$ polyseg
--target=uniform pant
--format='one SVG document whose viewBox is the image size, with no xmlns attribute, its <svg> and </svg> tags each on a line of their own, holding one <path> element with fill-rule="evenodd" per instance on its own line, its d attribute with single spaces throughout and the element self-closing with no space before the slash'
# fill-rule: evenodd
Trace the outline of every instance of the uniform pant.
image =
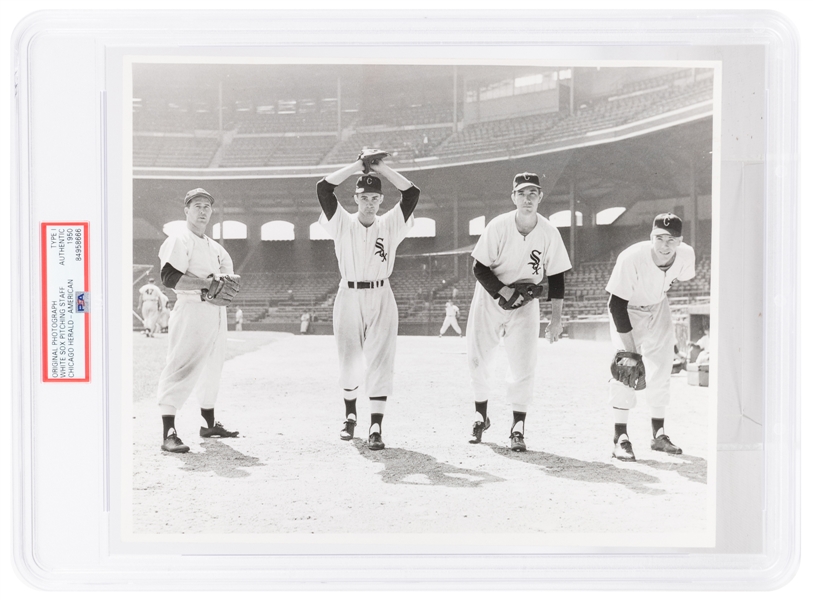
<svg viewBox="0 0 813 600">
<path fill-rule="evenodd" d="M 468 364 L 474 390 L 475 402 L 481 402 L 492 398 L 491 384 L 493 363 L 498 345 L 503 336 L 511 377 L 507 391 L 507 397 L 515 411 L 526 412 L 532 401 L 536 367 L 540 324 L 539 303 L 536 299 L 516 310 L 505 310 L 478 284 L 475 291 L 467 323 Z"/>
<path fill-rule="evenodd" d="M 440 335 L 444 334 L 450 325 L 458 334 L 462 334 L 462 332 L 455 317 L 447 316 L 443 323 L 440 331 Z"/>
<path fill-rule="evenodd" d="M 628 312 L 633 329 L 632 334 L 638 350 L 642 354 L 646 373 L 646 388 L 639 393 L 643 394 L 651 407 L 664 407 L 669 404 L 670 382 L 674 352 L 675 337 L 668 297 L 658 304 L 645 307 L 628 306 Z M 610 402 L 614 408 L 630 409 L 636 407 L 636 392 L 631 388 L 615 380 L 610 380 Z M 611 316 L 610 323 L 611 338 L 619 350 L 624 348 Z"/>
<path fill-rule="evenodd" d="M 349 289 L 343 280 L 335 300 L 333 311 L 334 338 L 337 344 L 340 374 L 339 381 L 341 388 L 350 390 L 358 387 L 364 380 L 364 388 L 368 397 L 388 396 L 392 395 L 395 352 L 398 324 L 398 311 L 388 279 L 384 286 L 371 289 Z"/>
<path fill-rule="evenodd" d="M 143 302 L 142 307 L 142 315 L 144 322 L 144 326 L 151 335 L 155 333 L 157 329 L 157 324 L 159 316 L 158 302 L 153 300 Z"/>
<path fill-rule="evenodd" d="M 201 408 L 209 409 L 214 408 L 218 393 L 222 369 L 225 359 L 227 323 L 226 308 L 180 296 L 170 315 L 169 330 L 169 344 L 166 365 L 161 374 L 158 386 L 158 403 L 180 408 L 190 396 L 195 396 Z"/>
</svg>

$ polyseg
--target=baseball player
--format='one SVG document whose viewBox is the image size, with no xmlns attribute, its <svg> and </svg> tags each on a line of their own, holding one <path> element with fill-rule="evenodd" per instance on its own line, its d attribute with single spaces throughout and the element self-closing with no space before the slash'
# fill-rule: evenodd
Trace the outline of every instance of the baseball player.
<svg viewBox="0 0 813 600">
<path fill-rule="evenodd" d="M 634 368 L 642 361 L 645 373 L 645 387 L 643 391 L 651 411 L 652 440 L 650 446 L 652 450 L 680 455 L 683 451 L 671 442 L 663 428 L 669 399 L 675 335 L 667 293 L 674 280 L 686 281 L 695 277 L 695 255 L 693 249 L 682 242 L 682 220 L 670 212 L 655 217 L 649 240 L 634 244 L 619 254 L 606 289 L 610 293 L 609 306 L 611 338 L 620 352 L 633 353 L 643 358 L 623 358 L 620 366 Z M 627 432 L 629 410 L 636 406 L 636 389 L 642 388 L 612 378 L 610 382 L 610 400 L 614 416 L 615 426 L 613 458 L 623 461 L 636 461 Z"/>
<path fill-rule="evenodd" d="M 475 395 L 475 419 L 470 443 L 480 443 L 484 431 L 491 426 L 486 407 L 491 393 L 490 384 L 491 368 L 497 347 L 503 340 L 512 378 L 506 393 L 513 407 L 513 421 L 510 433 L 511 449 L 518 452 L 525 451 L 525 419 L 533 394 L 540 320 L 540 310 L 538 298 L 516 293 L 525 283 L 537 286 L 547 277 L 552 308 L 551 322 L 546 329 L 546 336 L 550 343 L 558 341 L 562 332 L 561 318 L 564 294 L 564 273 L 572 268 L 558 228 L 536 212 L 542 195 L 538 174 L 520 173 L 514 177 L 512 197 L 516 210 L 497 216 L 488 224 L 472 252 L 474 274 L 477 280 L 467 324 L 468 362 Z"/>
<path fill-rule="evenodd" d="M 460 337 L 463 337 L 462 332 L 457 320 L 459 316 L 459 308 L 450 300 L 446 302 L 445 311 L 445 318 L 440 331 L 439 337 L 442 337 L 446 331 L 450 326 L 457 332 Z"/>
<path fill-rule="evenodd" d="M 213 280 L 223 275 L 233 275 L 233 262 L 228 252 L 219 244 L 204 234 L 213 210 L 214 198 L 201 187 L 187 192 L 184 201 L 187 228 L 182 233 L 169 236 L 160 247 L 161 276 L 164 285 L 175 290 L 177 299 L 170 317 L 167 362 L 160 376 L 158 387 L 158 402 L 163 422 L 163 442 L 161 449 L 168 452 L 185 453 L 190 449 L 179 438 L 175 429 L 175 414 L 192 394 L 196 395 L 205 424 L 200 430 L 201 437 L 236 437 L 239 433 L 226 430 L 221 423 L 215 420 L 214 411 L 226 349 L 227 308 L 208 301 L 202 291 L 210 288 Z"/>
<path fill-rule="evenodd" d="M 242 309 L 238 305 L 235 312 L 235 331 L 243 331 L 243 313 Z"/>
<path fill-rule="evenodd" d="M 145 329 L 144 332 L 147 337 L 153 337 L 157 329 L 158 320 L 161 308 L 161 296 L 163 295 L 159 287 L 155 285 L 155 278 L 148 278 L 148 283 L 142 286 L 139 290 L 138 310 L 141 312 Z"/>
<path fill-rule="evenodd" d="M 395 350 L 398 327 L 398 311 L 389 281 L 393 268 L 397 248 L 414 224 L 413 212 L 419 200 L 420 190 L 404 177 L 380 160 L 370 163 L 360 154 L 359 159 L 322 179 L 317 185 L 317 194 L 322 210 L 319 221 L 334 241 L 341 279 L 333 310 L 334 335 L 338 349 L 340 384 L 343 391 L 346 418 L 340 437 L 345 440 L 352 440 L 357 420 L 356 401 L 361 381 L 370 400 L 371 421 L 368 442 L 369 450 L 380 450 L 385 447 L 382 437 L 382 424 L 387 399 L 392 393 Z M 334 193 L 335 188 L 354 173 L 369 170 L 356 181 L 354 200 L 359 209 L 352 215 L 339 204 Z M 383 176 L 401 192 L 401 198 L 397 205 L 382 215 L 378 215 L 383 199 L 381 180 L 377 175 Z"/>
</svg>

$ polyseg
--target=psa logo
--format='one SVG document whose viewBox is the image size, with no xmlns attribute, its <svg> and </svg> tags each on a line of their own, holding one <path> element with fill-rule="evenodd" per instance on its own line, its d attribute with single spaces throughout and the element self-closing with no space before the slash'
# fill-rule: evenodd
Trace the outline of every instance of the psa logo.
<svg viewBox="0 0 813 600">
<path fill-rule="evenodd" d="M 77 292 L 75 298 L 76 302 L 75 311 L 77 313 L 85 313 L 89 312 L 90 307 L 89 302 L 90 296 L 89 292 L 84 291 L 80 292 Z"/>
</svg>

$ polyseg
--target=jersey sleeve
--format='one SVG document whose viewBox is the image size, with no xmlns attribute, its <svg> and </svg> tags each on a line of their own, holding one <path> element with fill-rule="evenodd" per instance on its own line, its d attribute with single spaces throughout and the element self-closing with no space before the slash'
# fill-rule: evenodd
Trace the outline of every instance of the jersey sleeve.
<svg viewBox="0 0 813 600">
<path fill-rule="evenodd" d="M 218 247 L 219 251 L 220 265 L 220 274 L 234 275 L 234 270 L 233 261 L 230 255 L 226 249 L 219 245 Z"/>
<path fill-rule="evenodd" d="M 498 229 L 495 220 L 492 220 L 486 227 L 476 244 L 471 256 L 478 262 L 485 266 L 490 268 L 498 258 L 500 246 Z"/>
<path fill-rule="evenodd" d="M 635 265 L 630 256 L 622 253 L 618 258 L 606 287 L 606 291 L 620 299 L 629 301 L 632 297 L 635 290 L 635 285 L 637 278 L 637 273 Z"/>
<path fill-rule="evenodd" d="M 339 204 L 336 209 L 332 217 L 328 218 L 324 212 L 321 213 L 318 221 L 323 227 L 331 238 L 335 240 L 338 238 L 340 233 L 346 225 L 346 223 L 350 216 L 346 209 Z"/>
<path fill-rule="evenodd" d="M 677 278 L 680 281 L 687 281 L 695 277 L 695 266 L 696 260 L 694 251 L 691 246 L 686 245 L 685 247 L 687 251 L 686 254 L 685 262 Z"/>
<path fill-rule="evenodd" d="M 566 248 L 558 228 L 553 227 L 551 238 L 545 257 L 545 272 L 547 276 L 559 274 L 572 269 L 572 265 L 569 259 Z"/>
<path fill-rule="evenodd" d="M 414 226 L 415 218 L 412 214 L 405 220 L 404 215 L 400 203 L 384 214 L 384 220 L 392 238 L 396 245 L 400 244 L 406 237 L 410 229 Z"/>
<path fill-rule="evenodd" d="M 183 238 L 178 236 L 171 236 L 164 241 L 159 250 L 159 257 L 162 267 L 169 263 L 173 268 L 182 273 L 186 273 L 189 266 L 189 250 Z"/>
</svg>

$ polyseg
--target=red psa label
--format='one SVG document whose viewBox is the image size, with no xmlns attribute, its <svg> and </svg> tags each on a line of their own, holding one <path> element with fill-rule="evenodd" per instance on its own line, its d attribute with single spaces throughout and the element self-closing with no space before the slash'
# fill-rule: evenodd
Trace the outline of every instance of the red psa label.
<svg viewBox="0 0 813 600">
<path fill-rule="evenodd" d="M 88 382 L 90 378 L 90 292 L 88 234 L 88 222 L 74 223 L 41 223 L 42 284 L 42 382 Z"/>
</svg>

